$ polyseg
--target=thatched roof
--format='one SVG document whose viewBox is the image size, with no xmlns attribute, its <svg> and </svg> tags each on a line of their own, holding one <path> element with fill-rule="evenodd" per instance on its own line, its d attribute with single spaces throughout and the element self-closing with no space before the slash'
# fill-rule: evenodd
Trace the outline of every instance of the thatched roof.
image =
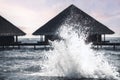
<svg viewBox="0 0 120 80">
<path fill-rule="evenodd" d="M 81 26 L 78 27 L 86 27 L 90 29 L 88 30 L 90 34 L 113 34 L 114 32 L 104 25 L 93 18 L 86 13 L 81 10 L 75 6 L 73 5 L 72 5 L 70 6 L 64 10 L 48 22 L 33 33 L 33 35 L 54 35 L 57 29 L 64 23 L 67 18 L 70 18 L 70 21 L 73 22 L 79 22 Z"/>
<path fill-rule="evenodd" d="M 18 36 L 25 35 L 25 33 L 23 31 L 19 29 L 14 25 L 1 16 L 0 17 L 0 36 Z"/>
</svg>

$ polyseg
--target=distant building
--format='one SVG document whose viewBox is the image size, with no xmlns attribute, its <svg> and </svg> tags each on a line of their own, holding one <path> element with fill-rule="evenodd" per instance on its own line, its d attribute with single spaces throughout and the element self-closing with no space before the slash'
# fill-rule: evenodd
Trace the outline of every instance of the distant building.
<svg viewBox="0 0 120 80">
<path fill-rule="evenodd" d="M 17 44 L 18 40 L 18 36 L 21 36 L 26 34 L 11 23 L 1 16 L 0 17 L 0 45 L 2 45 L 14 43 L 16 42 Z"/>
<path fill-rule="evenodd" d="M 70 5 L 69 7 L 64 10 L 48 22 L 33 33 L 33 35 L 45 35 L 45 39 L 46 43 L 49 39 L 52 40 L 56 39 L 58 38 L 56 34 L 56 32 L 65 21 L 68 18 L 70 18 L 70 21 L 73 22 L 79 22 L 81 26 L 78 27 L 83 28 L 87 28 L 89 29 L 85 31 L 89 33 L 87 39 L 88 42 L 101 42 L 102 40 L 101 34 L 102 35 L 104 35 L 104 42 L 105 40 L 105 34 L 113 34 L 114 32 L 104 25 L 96 20 L 92 17 L 90 16 L 86 13 L 81 10 L 75 6 L 74 5 Z"/>
</svg>

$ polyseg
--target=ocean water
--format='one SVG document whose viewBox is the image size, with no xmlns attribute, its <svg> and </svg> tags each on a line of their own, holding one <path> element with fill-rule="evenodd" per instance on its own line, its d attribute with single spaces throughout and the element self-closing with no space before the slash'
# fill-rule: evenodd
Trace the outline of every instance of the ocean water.
<svg viewBox="0 0 120 80">
<path fill-rule="evenodd" d="M 66 42 L 63 43 L 62 41 L 58 42 L 57 41 L 51 42 L 53 45 L 54 49 L 48 49 L 46 51 L 46 46 L 44 49 L 44 46 L 40 47 L 36 50 L 33 49 L 33 47 L 21 47 L 21 49 L 11 49 L 1 50 L 0 53 L 0 80 L 100 80 L 98 79 L 105 80 L 111 80 L 116 79 L 114 80 L 119 80 L 120 66 L 120 50 L 113 50 L 111 47 L 110 49 L 104 48 L 97 50 L 96 50 L 89 48 L 90 45 L 82 44 L 85 43 L 80 41 L 80 42 L 82 46 L 76 45 L 69 47 L 69 46 L 75 44 L 73 43 L 78 43 L 76 39 L 74 38 L 73 38 L 75 42 L 66 43 Z M 29 42 L 28 41 L 32 42 L 39 39 L 33 38 L 35 39 L 22 38 L 24 39 L 20 39 L 20 40 Z M 112 38 L 108 38 L 108 40 L 117 40 L 113 38 Z M 76 48 L 77 46 L 77 50 Z"/>
</svg>

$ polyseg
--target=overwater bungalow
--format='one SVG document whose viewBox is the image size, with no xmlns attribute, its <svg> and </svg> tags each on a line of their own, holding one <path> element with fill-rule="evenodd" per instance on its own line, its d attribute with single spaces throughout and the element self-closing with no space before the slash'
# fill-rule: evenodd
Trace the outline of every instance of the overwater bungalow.
<svg viewBox="0 0 120 80">
<path fill-rule="evenodd" d="M 58 35 L 57 37 L 56 32 L 65 21 L 68 17 L 70 20 L 69 24 L 71 22 L 79 22 L 80 24 L 79 28 L 80 27 L 88 28 L 89 29 L 85 31 L 88 33 L 89 33 L 87 38 L 86 39 L 87 42 L 103 42 L 104 41 L 105 43 L 105 35 L 108 34 L 114 34 L 114 32 L 107 27 L 101 23 L 99 22 L 95 19 L 86 13 L 81 10 L 75 6 L 74 5 L 70 5 L 69 7 L 64 10 L 56 16 L 53 18 L 48 22 L 46 24 L 42 26 L 32 34 L 34 35 L 45 36 L 45 42 L 48 42 L 48 40 L 53 40 L 58 39 Z M 104 35 L 103 41 L 102 40 L 102 35 Z"/>
<path fill-rule="evenodd" d="M 14 25 L 7 20 L 1 16 L 0 17 L 0 46 L 3 46 L 8 45 L 9 46 L 11 44 L 18 43 L 18 36 L 22 36 L 26 34 L 21 30 L 19 29 Z"/>
</svg>

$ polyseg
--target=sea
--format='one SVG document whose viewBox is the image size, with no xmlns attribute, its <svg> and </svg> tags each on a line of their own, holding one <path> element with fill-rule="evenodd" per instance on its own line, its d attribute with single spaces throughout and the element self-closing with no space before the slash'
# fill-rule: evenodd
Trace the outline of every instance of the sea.
<svg viewBox="0 0 120 80">
<path fill-rule="evenodd" d="M 116 50 L 112 50 L 114 49 L 110 46 L 105 46 L 97 50 L 89 47 L 91 45 L 84 44 L 80 40 L 80 45 L 75 45 L 78 44 L 78 43 L 74 37 L 72 40 L 72 42 L 68 43 L 66 43 L 70 41 L 61 42 L 63 41 L 56 42 L 58 41 L 51 42 L 52 46 L 52 48 L 49 46 L 37 46 L 35 50 L 32 46 L 21 46 L 21 48 L 19 50 L 16 46 L 14 49 L 10 48 L 4 49 L 5 50 L 0 50 L 0 80 L 120 80 L 119 76 L 120 70 L 120 48 L 118 45 Z M 24 43 L 28 42 L 32 42 L 34 43 L 40 40 L 38 39 L 40 38 L 20 38 L 19 41 L 21 41 Z M 120 42 L 120 38 L 118 37 L 109 37 L 105 39 L 111 42 Z"/>
</svg>

